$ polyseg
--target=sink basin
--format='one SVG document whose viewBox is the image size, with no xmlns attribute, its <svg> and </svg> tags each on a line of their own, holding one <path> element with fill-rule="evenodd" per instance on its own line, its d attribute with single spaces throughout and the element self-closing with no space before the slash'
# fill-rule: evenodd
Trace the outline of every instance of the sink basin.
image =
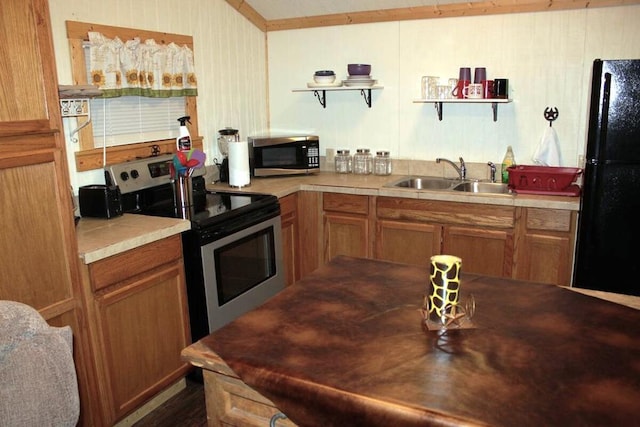
<svg viewBox="0 0 640 427">
<path fill-rule="evenodd" d="M 444 190 L 451 189 L 458 180 L 455 180 L 438 177 L 420 176 L 412 176 L 410 177 L 405 177 L 401 179 L 385 185 L 386 187 L 418 189 L 435 190 Z"/>
<path fill-rule="evenodd" d="M 483 182 L 471 181 L 461 183 L 453 187 L 454 191 L 477 193 L 506 194 L 511 194 L 507 184 L 499 183 Z"/>
</svg>

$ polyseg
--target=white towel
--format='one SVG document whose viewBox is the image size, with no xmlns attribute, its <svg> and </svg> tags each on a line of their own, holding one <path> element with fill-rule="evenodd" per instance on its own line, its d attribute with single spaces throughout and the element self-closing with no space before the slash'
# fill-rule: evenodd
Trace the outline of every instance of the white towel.
<svg viewBox="0 0 640 427">
<path fill-rule="evenodd" d="M 532 158 L 534 163 L 543 166 L 561 166 L 561 162 L 558 137 L 553 127 L 547 127 L 543 136 Z"/>
</svg>

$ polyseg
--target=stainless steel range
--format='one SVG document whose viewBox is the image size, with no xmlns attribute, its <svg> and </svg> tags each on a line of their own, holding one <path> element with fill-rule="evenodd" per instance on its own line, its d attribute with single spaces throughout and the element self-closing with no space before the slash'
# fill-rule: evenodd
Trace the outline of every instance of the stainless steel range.
<svg viewBox="0 0 640 427">
<path fill-rule="evenodd" d="M 206 190 L 202 170 L 196 170 L 192 178 L 193 205 L 187 216 L 191 222 L 191 229 L 182 235 L 192 338 L 194 342 L 264 302 L 284 288 L 284 272 L 282 264 L 281 226 L 279 202 L 275 196 L 259 194 L 212 192 Z M 123 212 L 166 217 L 186 217 L 176 206 L 169 166 L 172 160 L 172 155 L 163 155 L 109 166 L 106 174 L 107 184 L 118 185 L 122 194 Z"/>
</svg>

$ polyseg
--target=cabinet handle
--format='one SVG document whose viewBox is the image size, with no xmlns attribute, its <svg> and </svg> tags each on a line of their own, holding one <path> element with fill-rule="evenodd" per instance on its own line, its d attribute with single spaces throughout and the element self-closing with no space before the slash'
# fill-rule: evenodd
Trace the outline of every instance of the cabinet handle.
<svg viewBox="0 0 640 427">
<path fill-rule="evenodd" d="M 281 412 L 278 412 L 271 417 L 269 426 L 272 427 L 276 427 L 276 421 L 279 419 L 287 419 L 287 416 Z"/>
</svg>

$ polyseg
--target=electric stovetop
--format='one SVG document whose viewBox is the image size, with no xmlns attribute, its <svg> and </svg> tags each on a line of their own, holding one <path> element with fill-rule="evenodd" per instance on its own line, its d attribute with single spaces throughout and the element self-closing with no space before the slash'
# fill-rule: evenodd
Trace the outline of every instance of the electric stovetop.
<svg viewBox="0 0 640 427">
<path fill-rule="evenodd" d="M 235 220 L 240 220 L 244 222 L 254 222 L 249 219 L 257 215 L 262 216 L 275 213 L 279 215 L 279 203 L 277 197 L 272 195 L 258 194 L 244 194 L 220 192 L 208 192 L 206 194 L 206 203 L 202 206 L 196 206 L 193 213 L 190 218 L 193 229 L 201 229 L 207 227 L 217 226 L 223 223 Z"/>
</svg>

